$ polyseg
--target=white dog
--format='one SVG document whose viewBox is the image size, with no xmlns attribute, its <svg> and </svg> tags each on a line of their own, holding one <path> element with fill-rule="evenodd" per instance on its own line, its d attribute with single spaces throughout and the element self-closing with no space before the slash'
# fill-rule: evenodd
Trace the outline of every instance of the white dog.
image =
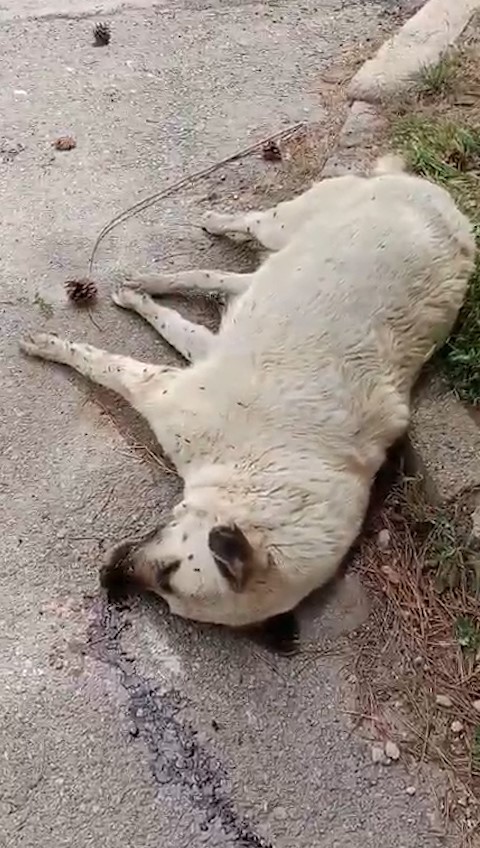
<svg viewBox="0 0 480 848">
<path fill-rule="evenodd" d="M 254 274 L 195 271 L 137 277 L 112 295 L 116 305 L 139 312 L 193 367 L 182 369 L 148 364 L 45 334 L 33 335 L 21 344 L 28 354 L 63 363 L 123 396 L 143 415 L 184 479 L 184 495 L 171 520 L 148 542 L 118 545 L 103 572 L 103 583 L 112 587 L 120 580 L 161 595 L 176 615 L 238 627 L 264 621 L 293 609 L 300 600 L 332 577 L 361 528 L 373 479 L 389 448 L 408 428 L 411 389 L 423 364 L 450 332 L 463 301 L 474 262 L 475 247 L 471 227 L 444 189 L 403 172 L 402 164 L 391 157 L 380 161 L 371 177 L 347 176 L 319 182 L 301 196 L 267 211 L 236 215 L 208 214 L 205 227 L 211 234 L 253 237 L 272 253 Z M 182 318 L 177 312 L 156 303 L 149 297 L 194 287 L 234 294 L 217 335 Z"/>
</svg>

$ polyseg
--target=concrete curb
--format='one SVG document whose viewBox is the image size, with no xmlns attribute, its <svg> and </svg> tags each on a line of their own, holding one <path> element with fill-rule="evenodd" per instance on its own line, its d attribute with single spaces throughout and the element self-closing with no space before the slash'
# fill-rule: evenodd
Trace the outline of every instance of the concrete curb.
<svg viewBox="0 0 480 848">
<path fill-rule="evenodd" d="M 480 428 L 466 409 L 442 383 L 437 377 L 431 377 L 422 387 L 415 401 L 409 433 L 407 456 L 407 470 L 420 474 L 423 478 L 427 495 L 431 501 L 441 504 L 456 500 L 464 493 L 477 489 L 480 485 Z"/>
<path fill-rule="evenodd" d="M 421 9 L 403 25 L 399 32 L 384 43 L 373 58 L 366 61 L 352 80 L 347 91 L 351 104 L 335 150 L 325 163 L 321 177 L 332 177 L 351 172 L 367 173 L 378 152 L 378 137 L 387 124 L 381 108 L 385 98 L 406 90 L 415 90 L 415 78 L 423 66 L 437 62 L 448 47 L 452 46 L 465 29 L 476 10 L 480 8 L 480 0 L 428 0 Z M 414 401 L 407 453 L 408 470 L 423 475 L 427 497 L 438 504 L 453 501 L 464 493 L 480 488 L 480 429 L 467 410 L 437 379 L 426 380 Z"/>
<path fill-rule="evenodd" d="M 321 177 L 329 177 L 340 176 L 351 171 L 359 173 L 368 171 L 368 162 L 372 158 L 371 151 L 378 133 L 385 127 L 386 121 L 378 106 L 357 99 L 350 107 L 346 120 L 340 132 L 336 149 L 332 155 L 328 158 L 322 170 Z"/>
<path fill-rule="evenodd" d="M 366 62 L 353 78 L 348 89 L 349 100 L 362 100 L 370 102 L 378 102 L 404 89 L 415 86 L 415 79 L 423 67 L 435 64 L 462 33 L 474 12 L 480 7 L 480 0 L 430 0 L 393 36 L 385 42 L 374 57 Z"/>
</svg>

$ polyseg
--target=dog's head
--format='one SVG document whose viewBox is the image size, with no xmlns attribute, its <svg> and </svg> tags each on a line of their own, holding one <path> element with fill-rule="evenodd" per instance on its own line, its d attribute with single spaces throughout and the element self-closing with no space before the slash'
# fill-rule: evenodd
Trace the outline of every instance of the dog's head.
<svg viewBox="0 0 480 848">
<path fill-rule="evenodd" d="M 225 624 L 247 624 L 259 619 L 263 616 L 251 607 L 258 602 L 263 604 L 262 587 L 268 590 L 268 574 L 275 570 L 272 556 L 259 542 L 258 533 L 246 531 L 234 522 L 219 522 L 216 517 L 182 502 L 175 510 L 173 519 L 146 541 L 125 541 L 112 550 L 101 576 L 102 585 L 114 594 L 138 591 L 149 591 L 161 596 L 168 604 L 172 612 L 186 618 Z"/>
</svg>

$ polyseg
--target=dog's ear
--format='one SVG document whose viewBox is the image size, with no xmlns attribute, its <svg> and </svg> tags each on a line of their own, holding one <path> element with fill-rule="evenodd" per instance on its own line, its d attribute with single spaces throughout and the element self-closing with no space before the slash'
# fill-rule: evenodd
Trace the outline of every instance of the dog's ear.
<svg viewBox="0 0 480 848">
<path fill-rule="evenodd" d="M 250 574 L 253 560 L 253 549 L 245 535 L 235 523 L 231 525 L 219 525 L 212 528 L 209 533 L 208 544 L 217 565 L 223 576 L 228 580 L 234 591 L 241 592 L 244 588 Z"/>
</svg>

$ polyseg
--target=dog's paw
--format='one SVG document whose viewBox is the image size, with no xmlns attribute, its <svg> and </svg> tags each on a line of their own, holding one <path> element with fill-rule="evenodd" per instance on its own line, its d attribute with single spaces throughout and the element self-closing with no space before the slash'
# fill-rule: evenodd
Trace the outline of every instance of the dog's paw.
<svg viewBox="0 0 480 848">
<path fill-rule="evenodd" d="M 123 268 L 118 270 L 114 277 L 114 281 L 117 288 L 122 287 L 136 289 L 142 289 L 142 275 L 130 268 Z"/>
<path fill-rule="evenodd" d="M 113 275 L 113 283 L 116 288 L 129 288 L 135 290 L 148 290 L 145 284 L 147 284 L 150 277 L 148 274 L 138 272 L 136 269 L 128 266 L 118 266 Z"/>
<path fill-rule="evenodd" d="M 124 279 L 123 284 L 126 287 L 135 290 L 144 292 L 153 295 L 160 296 L 167 293 L 171 290 L 174 276 L 170 273 L 158 273 L 144 274 L 135 273 Z"/>
<path fill-rule="evenodd" d="M 112 293 L 111 298 L 116 305 L 122 308 L 135 310 L 139 306 L 141 305 L 145 297 L 143 293 L 135 288 L 127 285 L 124 283 L 116 288 Z"/>
<path fill-rule="evenodd" d="M 30 356 L 45 358 L 51 358 L 62 343 L 60 339 L 56 335 L 47 333 L 34 333 L 28 335 L 20 340 L 19 344 L 21 351 Z"/>
<path fill-rule="evenodd" d="M 287 612 L 276 616 L 266 621 L 263 625 L 258 634 L 261 642 L 265 647 L 275 653 L 281 654 L 286 656 L 295 654 L 299 651 L 300 643 L 300 634 L 298 622 L 294 612 Z"/>
<path fill-rule="evenodd" d="M 222 235 L 226 233 L 225 220 L 230 217 L 214 211 L 209 211 L 204 216 L 202 220 L 202 229 L 207 233 L 211 235 Z"/>
<path fill-rule="evenodd" d="M 141 276 L 132 274 L 123 278 L 121 282 L 121 287 L 124 288 L 137 291 L 141 291 L 143 288 Z"/>
</svg>

